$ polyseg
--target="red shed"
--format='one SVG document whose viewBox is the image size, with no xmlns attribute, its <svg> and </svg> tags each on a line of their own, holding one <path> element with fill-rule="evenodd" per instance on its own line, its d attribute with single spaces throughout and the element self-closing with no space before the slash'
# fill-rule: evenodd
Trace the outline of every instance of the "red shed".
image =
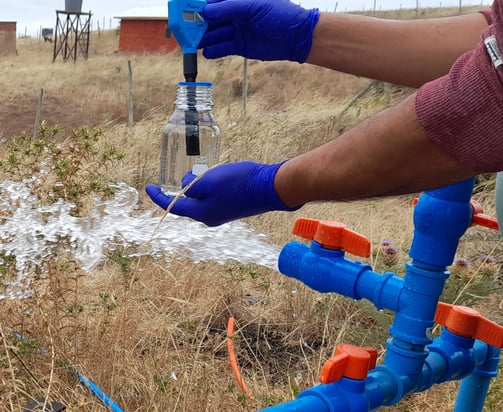
<svg viewBox="0 0 503 412">
<path fill-rule="evenodd" d="M 16 54 L 16 22 L 4 22 L 0 21 L 0 55 L 5 55 Z"/>
<path fill-rule="evenodd" d="M 121 19 L 120 27 L 119 50 L 129 52 L 170 52 L 178 49 L 179 46 L 174 36 L 166 38 L 166 29 L 168 21 L 167 14 L 167 6 L 165 7 L 144 7 L 131 9 L 117 18 Z"/>
</svg>

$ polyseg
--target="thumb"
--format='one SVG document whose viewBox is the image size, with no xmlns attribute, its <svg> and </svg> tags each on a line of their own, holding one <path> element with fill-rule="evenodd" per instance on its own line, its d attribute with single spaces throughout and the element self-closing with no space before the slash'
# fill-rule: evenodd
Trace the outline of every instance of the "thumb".
<svg viewBox="0 0 503 412">
<path fill-rule="evenodd" d="M 199 204 L 198 200 L 185 197 L 180 197 L 172 206 L 171 213 L 177 215 L 191 218 L 203 221 L 202 218 L 198 219 L 199 211 L 198 204 Z M 152 184 L 148 184 L 146 187 L 146 192 L 154 203 L 166 210 L 172 203 L 176 197 L 166 195 L 159 186 Z"/>
<path fill-rule="evenodd" d="M 167 210 L 167 208 L 174 198 L 165 194 L 159 186 L 152 184 L 148 184 L 146 187 L 146 192 L 153 202 L 162 208 Z"/>
<path fill-rule="evenodd" d="M 183 176 L 181 184 L 182 186 L 182 188 L 184 188 L 190 184 L 195 180 L 197 176 L 194 174 L 190 172 Z"/>
</svg>

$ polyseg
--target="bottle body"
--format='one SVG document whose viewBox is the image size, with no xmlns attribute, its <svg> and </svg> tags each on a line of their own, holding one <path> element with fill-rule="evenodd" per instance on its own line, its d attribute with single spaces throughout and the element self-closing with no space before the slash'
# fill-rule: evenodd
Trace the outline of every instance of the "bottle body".
<svg viewBox="0 0 503 412">
<path fill-rule="evenodd" d="M 186 173 L 191 172 L 196 175 L 202 174 L 209 168 L 218 163 L 220 150 L 220 131 L 212 111 L 213 105 L 212 98 L 213 92 L 211 83 L 191 82 L 181 82 L 178 87 L 174 113 L 170 117 L 162 132 L 159 184 L 166 194 L 175 195 L 181 190 L 181 180 Z"/>
</svg>

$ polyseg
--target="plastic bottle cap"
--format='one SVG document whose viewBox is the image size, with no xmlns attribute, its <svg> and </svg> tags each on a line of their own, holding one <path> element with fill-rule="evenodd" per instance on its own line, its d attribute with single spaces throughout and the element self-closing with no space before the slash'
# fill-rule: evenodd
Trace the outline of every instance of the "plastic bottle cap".
<svg viewBox="0 0 503 412">
<path fill-rule="evenodd" d="M 204 173 L 209 169 L 208 165 L 204 164 L 195 164 L 192 169 L 192 173 L 197 176 L 198 176 Z"/>
</svg>

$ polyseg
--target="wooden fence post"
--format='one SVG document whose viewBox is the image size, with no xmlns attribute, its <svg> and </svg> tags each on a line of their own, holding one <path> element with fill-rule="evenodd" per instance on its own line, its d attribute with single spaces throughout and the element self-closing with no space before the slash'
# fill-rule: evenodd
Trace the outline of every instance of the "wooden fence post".
<svg viewBox="0 0 503 412">
<path fill-rule="evenodd" d="M 128 98 L 128 106 L 129 110 L 128 121 L 128 127 L 131 128 L 133 127 L 133 111 L 134 107 L 133 100 L 133 78 L 132 65 L 130 60 L 128 60 L 128 85 L 129 83 L 128 91 L 129 89 Z"/>
<path fill-rule="evenodd" d="M 33 140 L 37 137 L 40 121 L 42 102 L 43 98 L 44 90 L 45 89 L 41 88 L 37 107 L 35 122 L 34 127 Z"/>
</svg>

